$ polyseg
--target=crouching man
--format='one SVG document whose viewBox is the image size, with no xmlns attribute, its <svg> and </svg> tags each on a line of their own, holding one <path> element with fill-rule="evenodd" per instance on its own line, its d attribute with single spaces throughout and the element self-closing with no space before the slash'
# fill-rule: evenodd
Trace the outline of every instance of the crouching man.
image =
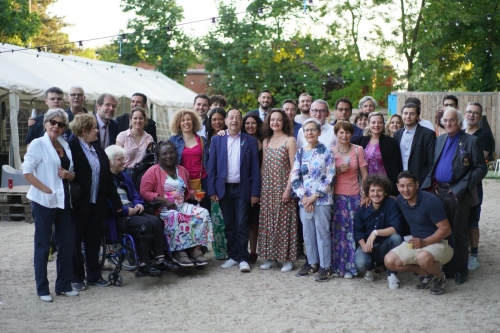
<svg viewBox="0 0 500 333">
<path fill-rule="evenodd" d="M 441 266 L 449 262 L 453 256 L 453 250 L 448 244 L 447 237 L 451 236 L 451 228 L 441 200 L 433 194 L 420 190 L 416 175 L 409 171 L 403 171 L 398 176 L 398 189 L 400 193 L 396 200 L 399 207 L 410 228 L 413 238 L 390 251 L 385 257 L 385 266 L 392 271 L 401 272 L 408 271 L 420 275 L 420 282 L 415 288 L 420 289 L 425 289 L 432 280 L 431 295 L 441 295 L 445 293 L 446 278 L 441 270 Z"/>
<path fill-rule="evenodd" d="M 383 263 L 385 255 L 391 250 L 402 243 L 402 238 L 400 235 L 402 231 L 402 216 L 395 200 L 388 196 L 393 185 L 387 176 L 375 174 L 368 177 L 364 185 L 364 190 L 371 202 L 367 207 L 363 206 L 358 208 L 355 216 L 354 225 L 354 236 L 355 240 L 359 245 L 355 253 L 355 261 L 358 271 L 361 273 L 365 272 L 364 279 L 371 282 L 378 277 L 373 268 L 374 262 Z M 386 274 L 390 290 L 399 288 L 399 282 L 396 276 L 397 272 L 387 269 Z"/>
</svg>

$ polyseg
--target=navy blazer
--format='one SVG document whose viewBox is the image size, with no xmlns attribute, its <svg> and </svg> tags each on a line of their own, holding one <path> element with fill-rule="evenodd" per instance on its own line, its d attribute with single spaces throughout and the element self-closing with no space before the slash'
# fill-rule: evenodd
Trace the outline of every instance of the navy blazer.
<svg viewBox="0 0 500 333">
<path fill-rule="evenodd" d="M 300 128 L 302 128 L 302 124 L 298 123 L 293 120 L 292 122 L 293 126 L 294 137 L 297 141 L 298 131 L 299 133 Z"/>
<path fill-rule="evenodd" d="M 257 142 L 255 138 L 245 133 L 241 133 L 240 143 L 240 187 L 243 200 L 250 201 L 251 197 L 260 197 L 260 193 L 261 185 Z M 208 196 L 217 195 L 220 201 L 225 195 L 225 180 L 227 173 L 228 156 L 227 145 L 228 134 L 224 136 L 214 136 L 211 141 L 208 165 Z"/>
<path fill-rule="evenodd" d="M 451 189 L 452 192 L 459 200 L 467 189 L 472 190 L 480 183 L 487 173 L 487 166 L 485 161 L 481 143 L 477 137 L 467 134 L 462 130 L 456 135 L 460 135 L 459 142 L 456 147 L 451 167 L 452 176 Z M 422 186 L 423 190 L 432 186 L 436 167 L 449 134 L 442 134 L 436 139 L 434 163 L 433 167 Z"/>
<path fill-rule="evenodd" d="M 110 119 L 108 123 L 108 134 L 109 142 L 108 146 L 110 146 L 116 144 L 116 138 L 119 133 L 117 120 L 111 119 Z M 100 137 L 102 134 L 100 131 L 97 140 L 93 142 L 93 145 L 101 147 L 101 141 Z M 97 122 L 97 113 L 95 116 Z M 103 149 L 105 149 L 104 146 Z"/>
<path fill-rule="evenodd" d="M 419 184 L 422 185 L 430 171 L 433 169 L 434 163 L 434 155 L 436 136 L 435 132 L 417 123 L 416 129 L 412 143 L 408 163 L 408 170 L 414 173 L 418 178 Z M 394 137 L 400 146 L 403 133 L 406 128 L 402 128 L 395 132 Z"/>
</svg>

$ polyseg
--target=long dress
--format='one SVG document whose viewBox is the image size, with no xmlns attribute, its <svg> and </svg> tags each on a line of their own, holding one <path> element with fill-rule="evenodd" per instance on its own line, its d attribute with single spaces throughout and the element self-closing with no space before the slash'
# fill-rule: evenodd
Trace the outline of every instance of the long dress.
<svg viewBox="0 0 500 333">
<path fill-rule="evenodd" d="M 221 209 L 219 203 L 212 201 L 211 204 L 211 217 L 213 228 L 214 240 L 212 244 L 212 248 L 214 252 L 214 259 L 219 260 L 228 258 L 227 245 L 227 240 L 225 236 L 225 225 Z"/>
<path fill-rule="evenodd" d="M 259 254 L 263 259 L 293 261 L 297 261 L 297 222 L 295 201 L 291 200 L 287 203 L 282 203 L 282 196 L 286 188 L 291 170 L 289 155 L 285 143 L 281 147 L 274 149 L 266 146 L 266 153 L 263 163 L 261 197 L 261 207 L 259 221 L 259 233 L 258 238 Z"/>
<path fill-rule="evenodd" d="M 186 185 L 181 177 L 173 178 L 167 175 L 164 185 L 165 198 L 175 203 L 177 210 L 170 210 L 164 207 L 160 213 L 160 218 L 163 219 L 165 228 L 164 231 L 171 251 L 178 251 L 188 249 L 199 245 L 206 246 L 209 242 L 213 242 L 213 235 L 212 224 L 209 212 L 205 208 L 184 202 L 184 194 L 186 189 Z"/>
</svg>

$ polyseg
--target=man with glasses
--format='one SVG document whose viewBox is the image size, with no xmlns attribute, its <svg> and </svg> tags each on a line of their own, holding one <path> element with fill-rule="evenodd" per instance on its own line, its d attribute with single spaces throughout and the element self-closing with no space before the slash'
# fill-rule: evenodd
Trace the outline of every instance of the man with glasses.
<svg viewBox="0 0 500 333">
<path fill-rule="evenodd" d="M 463 116 L 459 111 L 453 108 L 449 108 L 444 111 L 441 121 L 447 133 L 440 136 L 436 139 L 434 165 L 431 171 L 421 187 L 433 192 L 442 200 L 453 232 L 455 243 L 453 259 L 443 267 L 443 272 L 449 277 L 455 277 L 455 284 L 460 285 L 466 282 L 468 277 L 468 221 L 470 210 L 470 204 L 471 192 L 476 188 L 487 173 L 487 168 L 479 139 L 461 130 Z"/>
<path fill-rule="evenodd" d="M 330 147 L 337 144 L 337 140 L 332 125 L 326 123 L 326 119 L 327 119 L 330 112 L 328 104 L 326 101 L 319 99 L 313 102 L 311 106 L 310 115 L 314 118 L 319 121 L 322 126 L 321 129 L 321 134 L 319 138 L 319 142 L 323 143 L 326 147 Z M 299 149 L 308 145 L 304 135 L 303 128 L 301 128 L 298 133 L 297 138 L 297 145 L 298 149 Z"/>
<path fill-rule="evenodd" d="M 43 136 L 45 132 L 43 120 L 45 112 L 41 114 L 34 118 L 29 117 L 28 122 L 29 130 L 25 141 L 28 145 L 35 139 Z M 47 89 L 45 93 L 46 97 L 45 102 L 49 109 L 54 109 L 63 108 L 64 104 L 64 94 L 61 88 L 56 87 L 52 87 Z M 64 139 L 66 139 L 63 134 Z"/>
<path fill-rule="evenodd" d="M 352 115 L 352 103 L 349 99 L 345 98 L 341 98 L 336 101 L 335 106 L 335 114 L 336 120 L 330 125 L 335 126 L 338 120 L 341 120 L 350 122 L 350 118 Z M 354 133 L 351 133 L 352 135 L 351 141 L 356 138 L 363 135 L 363 130 L 356 125 L 352 123 L 354 129 Z"/>
<path fill-rule="evenodd" d="M 303 93 L 299 96 L 298 101 L 298 106 L 300 110 L 300 114 L 295 116 L 295 121 L 300 124 L 303 124 L 307 119 L 311 118 L 310 111 L 311 106 L 312 102 L 312 96 L 306 93 Z"/>
<path fill-rule="evenodd" d="M 140 107 L 147 110 L 148 106 L 147 101 L 147 95 L 140 93 L 134 93 L 132 96 L 130 105 L 131 111 L 135 107 Z M 116 118 L 118 125 L 118 134 L 129 129 L 130 127 L 130 113 L 126 113 Z M 148 122 L 144 130 L 153 137 L 153 141 L 157 143 L 156 126 L 156 122 L 149 118 L 148 117 Z"/>
<path fill-rule="evenodd" d="M 487 159 L 488 155 L 493 152 L 493 137 L 491 133 L 479 127 L 479 122 L 481 121 L 483 109 L 481 104 L 477 102 L 469 102 L 465 112 L 467 123 L 467 127 L 464 132 L 478 138 L 480 142 L 482 151 L 484 155 L 485 159 Z M 474 206 L 470 207 L 470 213 L 468 221 L 470 248 L 471 246 L 471 252 L 468 264 L 468 269 L 473 271 L 479 269 L 480 265 L 478 258 L 478 246 L 480 235 L 478 224 L 480 219 L 481 207 L 483 199 L 483 191 L 482 180 L 477 187 L 478 204 Z"/>
</svg>

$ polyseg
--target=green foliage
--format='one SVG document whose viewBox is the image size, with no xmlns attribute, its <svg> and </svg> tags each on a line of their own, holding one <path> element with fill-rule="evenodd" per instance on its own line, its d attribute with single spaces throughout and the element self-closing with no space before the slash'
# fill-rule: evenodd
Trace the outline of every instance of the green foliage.
<svg viewBox="0 0 500 333">
<path fill-rule="evenodd" d="M 47 8 L 58 0 L 32 0 L 33 11 L 37 13 L 39 18 L 40 18 L 41 24 L 39 33 L 34 36 L 31 41 L 33 46 L 53 45 L 50 47 L 52 52 L 64 54 L 68 54 L 74 45 L 68 44 L 69 38 L 67 34 L 60 30 L 71 25 L 64 21 L 64 18 L 56 15 L 49 15 Z"/>
<path fill-rule="evenodd" d="M 31 37 L 38 33 L 41 25 L 40 19 L 38 13 L 29 13 L 28 0 L 17 1 L 11 0 L 0 0 L 0 41 L 18 45 L 22 45 L 29 41 Z"/>
</svg>

